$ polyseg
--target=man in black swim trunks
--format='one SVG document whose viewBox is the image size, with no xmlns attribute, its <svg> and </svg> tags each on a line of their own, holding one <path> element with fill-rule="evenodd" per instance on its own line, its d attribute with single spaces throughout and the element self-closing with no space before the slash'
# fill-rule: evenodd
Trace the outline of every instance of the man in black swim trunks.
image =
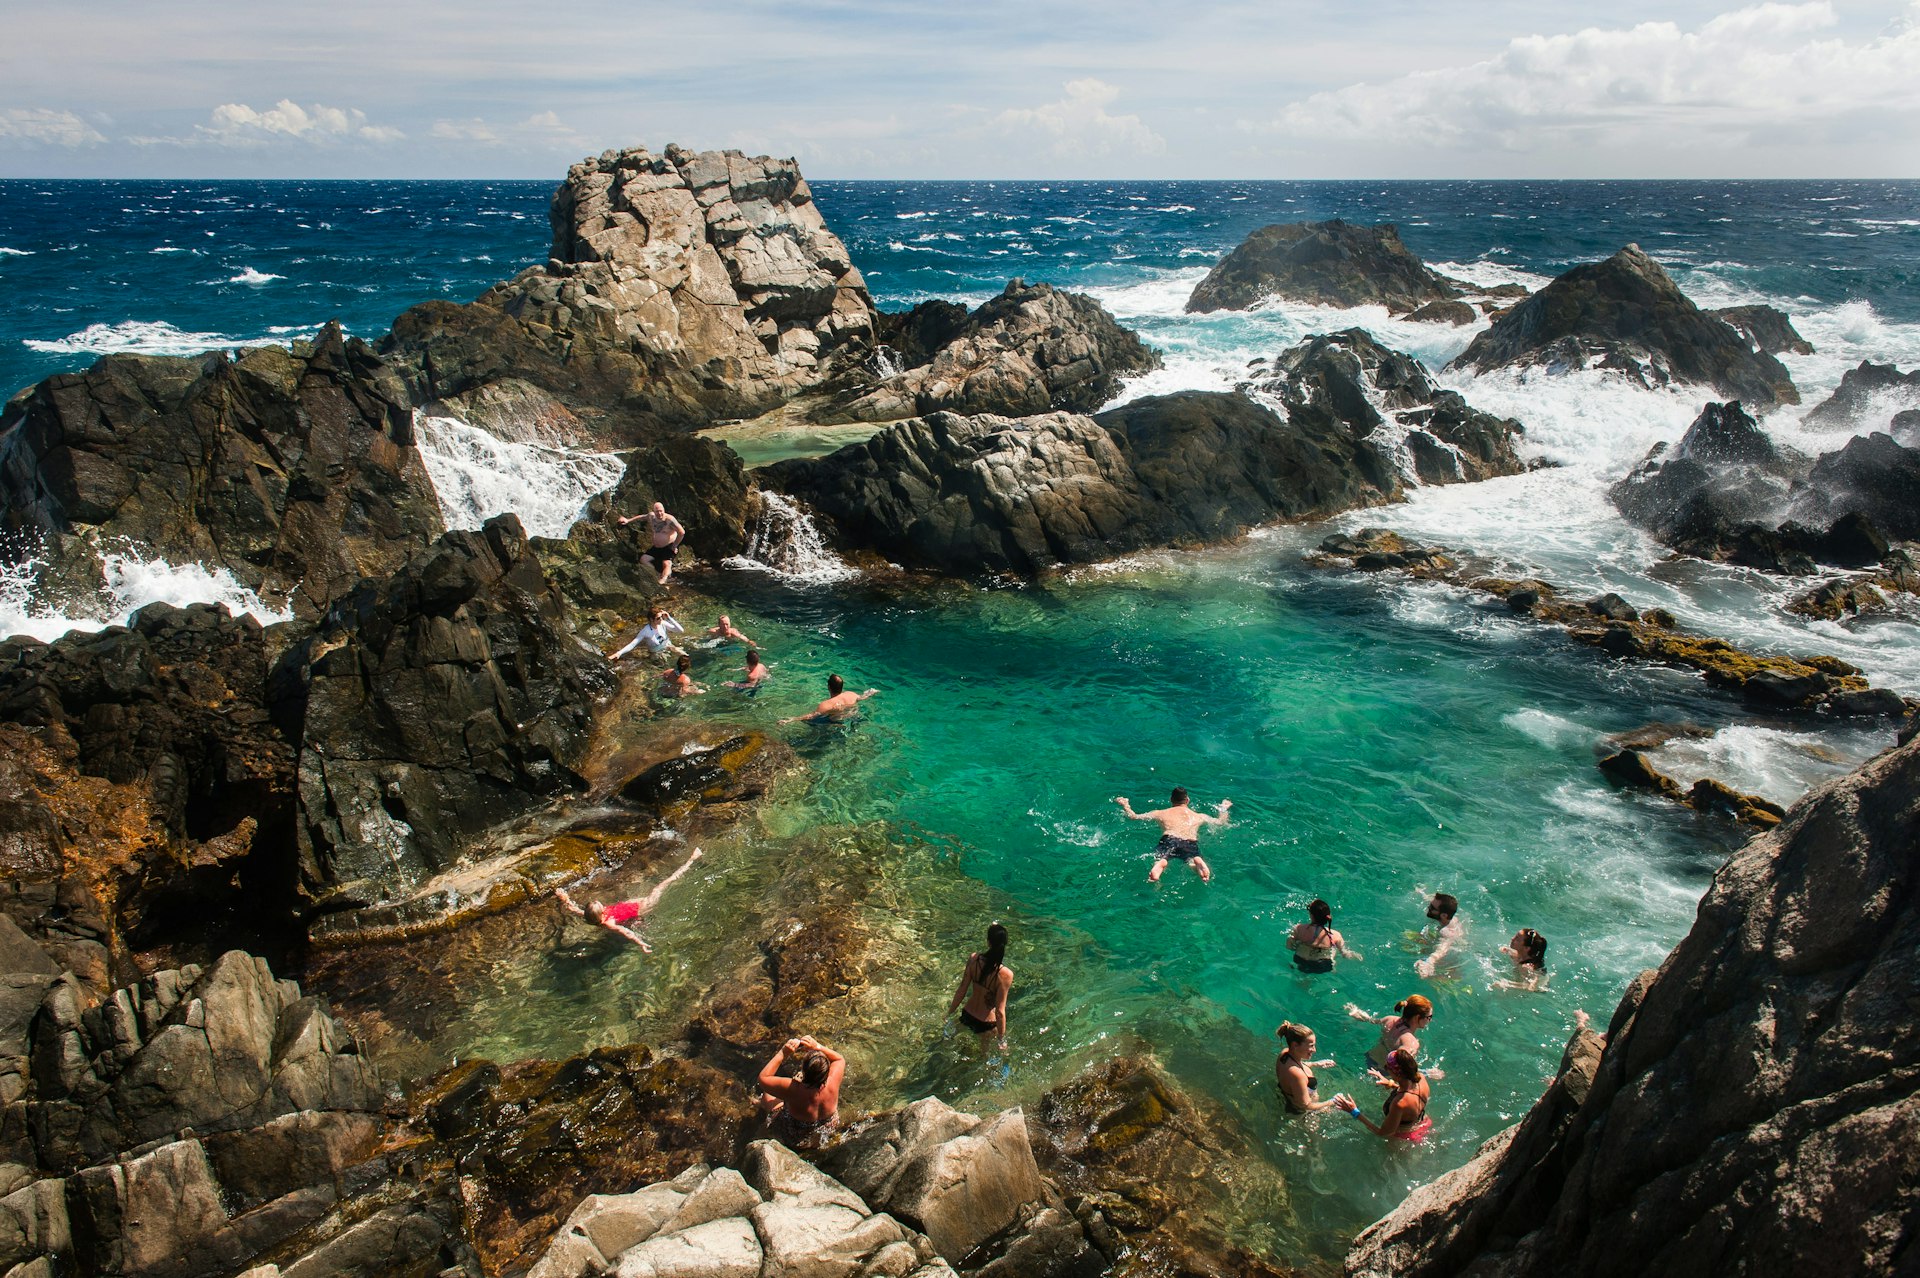
<svg viewBox="0 0 1920 1278">
<path fill-rule="evenodd" d="M 1129 819 L 1156 821 L 1164 832 L 1156 848 L 1156 859 L 1149 874 L 1150 882 L 1158 882 L 1171 857 L 1190 862 L 1203 881 L 1211 881 L 1211 870 L 1199 854 L 1197 838 L 1200 828 L 1205 825 L 1225 826 L 1232 805 L 1230 800 L 1220 801 L 1218 815 L 1202 814 L 1189 806 L 1187 792 L 1183 786 L 1172 790 L 1170 807 L 1143 813 L 1135 812 L 1127 797 L 1116 797 L 1115 801 Z"/>
<path fill-rule="evenodd" d="M 679 520 L 667 512 L 661 502 L 655 500 L 646 514 L 635 516 L 622 516 L 617 521 L 622 528 L 639 519 L 646 520 L 651 543 L 651 550 L 642 554 L 641 559 L 650 569 L 656 569 L 656 558 L 660 584 L 664 585 L 672 575 L 674 557 L 686 536 L 686 530 Z"/>
</svg>

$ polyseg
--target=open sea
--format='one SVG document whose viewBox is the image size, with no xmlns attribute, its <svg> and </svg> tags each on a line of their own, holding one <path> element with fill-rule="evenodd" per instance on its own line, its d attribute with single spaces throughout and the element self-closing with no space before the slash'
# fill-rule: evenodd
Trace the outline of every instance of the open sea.
<svg viewBox="0 0 1920 1278">
<path fill-rule="evenodd" d="M 1449 587 L 1310 571 L 1300 557 L 1331 530 L 1377 525 L 1497 558 L 1518 573 L 1670 609 L 1686 624 L 1765 651 L 1834 652 L 1896 690 L 1920 695 L 1920 629 L 1913 618 L 1810 624 L 1780 610 L 1800 582 L 1669 557 L 1611 510 L 1603 492 L 1656 442 L 1678 438 L 1709 395 L 1636 389 L 1606 375 L 1443 374 L 1473 405 L 1520 419 L 1540 469 L 1203 551 L 1143 555 L 1024 587 L 883 591 L 844 573 L 717 569 L 707 577 L 773 665 L 773 684 L 752 700 L 714 693 L 668 712 L 712 721 L 715 737 L 809 707 L 829 670 L 883 691 L 851 729 L 781 728 L 810 766 L 667 898 L 652 932 L 659 953 L 505 955 L 440 1036 L 395 1059 L 405 1071 L 475 1054 L 547 1056 L 673 1030 L 713 971 L 703 952 L 772 889 L 780 859 L 823 831 L 876 831 L 892 851 L 875 866 L 899 915 L 949 947 L 877 976 L 847 1095 L 862 1110 L 933 1092 L 974 1107 L 1024 1101 L 1120 1040 L 1144 1041 L 1185 1084 L 1217 1100 L 1290 1185 L 1291 1208 L 1241 1222 L 1248 1240 L 1290 1259 L 1335 1258 L 1352 1233 L 1525 1112 L 1556 1065 L 1577 1008 L 1605 1023 L 1624 986 L 1686 932 L 1705 884 L 1743 832 L 1660 801 L 1610 790 L 1593 766 L 1601 737 L 1658 721 L 1712 729 L 1655 755 L 1683 782 L 1706 774 L 1785 803 L 1892 742 L 1890 730 L 1758 719 L 1687 673 L 1615 663 Z M 1446 274 L 1530 286 L 1637 241 L 1704 307 L 1766 301 L 1787 311 L 1817 353 L 1783 356 L 1806 400 L 1763 421 L 1777 439 L 1810 454 L 1841 446 L 1849 430 L 1808 430 L 1799 419 L 1863 359 L 1920 367 L 1920 183 L 1882 182 L 814 183 L 816 199 L 886 309 L 940 296 L 977 303 L 1017 276 L 1089 292 L 1166 354 L 1166 367 L 1126 386 L 1121 399 L 1185 388 L 1224 389 L 1306 334 L 1359 325 L 1440 370 L 1479 330 L 1397 322 L 1380 311 L 1273 306 L 1252 313 L 1186 316 L 1180 306 L 1209 265 L 1261 224 L 1328 217 L 1397 223 L 1408 247 Z M 168 353 L 290 340 L 334 317 L 372 341 L 404 307 L 432 297 L 464 300 L 546 256 L 548 183 L 204 183 L 0 181 L 0 379 L 10 391 L 113 351 Z M 1378 1013 L 1415 991 L 1439 1005 L 1424 1054 L 1441 1068 L 1428 1143 L 1388 1150 L 1348 1119 L 1287 1119 L 1272 1094 L 1273 1028 L 1285 1017 L 1318 1030 L 1322 1091 L 1351 1090 L 1375 1108 L 1362 1057 L 1375 1032 L 1344 1014 L 1348 1001 Z M 460 432 L 423 435 L 450 522 L 467 526 L 508 507 L 548 531 L 619 473 L 617 460 L 532 454 Z M 51 613 L 0 569 L 0 633 L 102 625 L 153 599 L 211 598 L 278 616 L 220 574 L 125 549 L 90 616 Z M 1013 928 L 1012 1069 L 1004 1076 L 938 1035 L 943 996 L 992 916 Z M 1120 820 L 1113 795 L 1156 807 L 1174 783 L 1235 804 L 1233 825 L 1202 838 L 1217 881 L 1205 886 L 1179 864 L 1148 886 L 1149 828 Z M 1281 943 L 1316 895 L 1363 959 L 1316 978 L 1295 973 Z M 1416 978 L 1421 888 L 1458 894 L 1470 932 L 1434 980 Z M 1546 990 L 1503 991 L 1501 944 L 1523 925 L 1550 939 Z M 695 676 L 717 685 L 737 654 L 708 652 Z"/>
</svg>

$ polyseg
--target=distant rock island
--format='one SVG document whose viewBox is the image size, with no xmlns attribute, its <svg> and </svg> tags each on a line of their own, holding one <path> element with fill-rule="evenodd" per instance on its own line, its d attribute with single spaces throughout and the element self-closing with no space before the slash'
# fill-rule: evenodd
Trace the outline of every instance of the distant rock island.
<svg viewBox="0 0 1920 1278">
<path fill-rule="evenodd" d="M 1191 313 L 1248 309 L 1270 299 L 1346 308 L 1380 304 L 1396 315 L 1419 311 L 1423 307 L 1453 303 L 1461 296 L 1454 285 L 1432 271 L 1402 243 L 1395 225 L 1359 226 L 1339 220 L 1271 225 L 1257 230 L 1217 264 L 1195 288 L 1184 309 Z M 1451 312 L 1430 316 L 1454 322 Z M 1470 321 L 1473 309 L 1462 304 Z"/>
</svg>

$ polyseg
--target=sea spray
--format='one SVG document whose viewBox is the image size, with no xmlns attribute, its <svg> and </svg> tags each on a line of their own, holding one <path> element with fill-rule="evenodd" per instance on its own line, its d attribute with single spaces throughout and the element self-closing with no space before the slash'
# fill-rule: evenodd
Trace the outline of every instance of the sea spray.
<svg viewBox="0 0 1920 1278">
<path fill-rule="evenodd" d="M 33 594 L 40 562 L 31 558 L 0 565 L 0 636 L 28 635 L 48 643 L 72 631 L 92 632 L 113 625 L 125 625 L 141 607 L 161 602 L 181 607 L 196 603 L 217 603 L 234 616 L 252 615 L 265 626 L 291 620 L 291 610 L 266 604 L 255 592 L 241 585 L 226 569 L 194 564 L 180 565 L 127 548 L 101 554 L 103 586 L 91 599 L 68 600 L 60 607 Z"/>
<path fill-rule="evenodd" d="M 725 560 L 728 567 L 767 571 L 799 584 L 824 584 L 852 579 L 860 574 L 831 551 L 808 512 L 783 494 L 765 490 L 760 493 L 760 508 L 745 554 Z"/>
<path fill-rule="evenodd" d="M 614 454 L 585 451 L 532 442 L 509 442 L 455 417 L 416 414 L 415 440 L 437 496 L 448 529 L 476 529 L 494 516 L 509 512 L 517 515 L 529 537 L 563 538 L 581 516 L 587 500 L 614 487 L 624 472 L 624 462 Z"/>
</svg>

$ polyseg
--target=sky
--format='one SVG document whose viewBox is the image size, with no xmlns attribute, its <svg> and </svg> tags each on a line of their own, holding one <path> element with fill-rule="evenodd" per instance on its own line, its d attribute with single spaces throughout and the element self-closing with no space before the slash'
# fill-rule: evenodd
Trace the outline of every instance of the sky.
<svg viewBox="0 0 1920 1278">
<path fill-rule="evenodd" d="M 1621 1 L 1610 6 L 1515 0 L 1326 0 L 1166 4 L 1165 0 L 727 0 L 573 0 L 563 7 L 485 0 L 335 0 L 327 5 L 133 0 L 0 0 L 0 177 L 280 177 L 559 178 L 569 163 L 611 147 L 680 145 L 796 157 L 811 178 L 1719 178 L 1920 176 L 1920 0 L 1759 4 Z"/>
</svg>

